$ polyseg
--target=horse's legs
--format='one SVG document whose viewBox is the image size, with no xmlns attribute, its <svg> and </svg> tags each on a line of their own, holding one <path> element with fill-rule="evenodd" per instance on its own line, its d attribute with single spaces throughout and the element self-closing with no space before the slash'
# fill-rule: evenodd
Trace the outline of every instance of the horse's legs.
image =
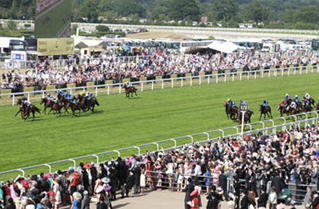
<svg viewBox="0 0 319 209">
<path fill-rule="evenodd" d="M 261 111 L 259 120 L 261 120 L 261 118 L 263 114 Z"/>
</svg>

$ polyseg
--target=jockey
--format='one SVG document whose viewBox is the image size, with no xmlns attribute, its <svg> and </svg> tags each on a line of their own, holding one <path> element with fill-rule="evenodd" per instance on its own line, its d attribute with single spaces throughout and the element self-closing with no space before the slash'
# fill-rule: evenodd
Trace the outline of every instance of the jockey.
<svg viewBox="0 0 319 209">
<path fill-rule="evenodd" d="M 285 98 L 284 99 L 288 102 L 291 98 L 287 92 L 285 95 Z"/>
<path fill-rule="evenodd" d="M 233 108 L 236 107 L 236 103 L 234 102 L 232 102 L 231 105 Z"/>
<path fill-rule="evenodd" d="M 268 107 L 269 106 L 269 102 L 266 100 L 264 100 L 261 105 L 265 107 Z"/>
<path fill-rule="evenodd" d="M 85 97 L 89 100 L 93 97 L 93 93 L 87 91 L 85 95 Z"/>
<path fill-rule="evenodd" d="M 295 101 L 291 102 L 291 103 L 289 107 L 293 109 L 296 109 L 297 107 L 297 105 Z"/>
<path fill-rule="evenodd" d="M 27 106 L 28 107 L 32 104 L 30 103 L 32 102 L 28 101 L 28 99 L 24 97 L 20 100 L 22 100 L 22 104 Z"/>
<path fill-rule="evenodd" d="M 72 95 L 68 92 L 67 93 L 66 91 L 64 95 L 65 99 L 70 100 L 72 99 Z"/>
<path fill-rule="evenodd" d="M 294 100 L 297 104 L 298 103 L 300 99 L 299 99 L 298 95 L 295 95 Z"/>
<path fill-rule="evenodd" d="M 309 100 L 311 97 L 309 93 L 306 93 L 304 97 L 304 99 Z"/>
<path fill-rule="evenodd" d="M 71 97 L 71 102 L 76 105 L 78 105 L 78 98 L 76 97 Z"/>
</svg>

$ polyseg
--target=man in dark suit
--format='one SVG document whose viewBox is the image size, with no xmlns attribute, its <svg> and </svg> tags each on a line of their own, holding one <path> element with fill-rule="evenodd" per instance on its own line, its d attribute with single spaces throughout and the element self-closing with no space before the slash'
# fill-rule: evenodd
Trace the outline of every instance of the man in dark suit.
<svg viewBox="0 0 319 209">
<path fill-rule="evenodd" d="M 191 207 L 186 203 L 193 200 L 192 199 L 192 198 L 190 194 L 191 194 L 195 187 L 194 186 L 193 182 L 191 178 L 188 178 L 188 183 L 184 190 L 186 192 L 184 201 L 185 209 L 190 209 Z"/>
</svg>

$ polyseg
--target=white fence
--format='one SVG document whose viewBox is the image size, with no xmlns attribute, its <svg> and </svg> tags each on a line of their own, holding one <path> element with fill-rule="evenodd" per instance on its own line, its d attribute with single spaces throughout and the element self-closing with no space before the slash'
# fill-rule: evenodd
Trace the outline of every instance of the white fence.
<svg viewBox="0 0 319 209">
<path fill-rule="evenodd" d="M 274 77 L 297 75 L 303 74 L 314 73 L 319 73 L 317 66 L 316 67 L 308 65 L 309 66 L 302 66 L 285 68 L 281 68 L 275 69 L 241 72 L 236 72 L 218 73 L 207 75 L 191 76 L 174 78 L 154 80 L 148 80 L 135 82 L 131 82 L 131 84 L 137 87 L 139 91 L 152 90 L 159 89 L 180 87 L 198 85 L 215 83 L 232 82 L 237 80 L 241 81 L 242 80 L 260 79 Z M 10 93 L 0 94 L 0 105 L 6 105 L 10 104 L 15 105 L 17 95 L 18 96 L 23 96 L 27 97 L 29 101 L 38 100 L 42 97 L 44 97 L 46 93 L 54 93 L 60 90 L 64 90 L 69 92 L 72 94 L 79 90 L 86 90 L 93 92 L 97 96 L 100 94 L 104 94 L 108 95 L 115 94 L 120 94 L 124 92 L 122 87 L 123 83 L 118 83 L 114 84 L 108 84 L 88 86 L 67 88 L 61 89 L 54 89 L 34 91 L 30 91 L 15 93 Z"/>
<path fill-rule="evenodd" d="M 221 139 L 233 137 L 240 138 L 244 135 L 245 136 L 250 135 L 261 132 L 265 134 L 275 134 L 279 130 L 287 130 L 291 129 L 295 127 L 300 127 L 304 125 L 317 125 L 319 116 L 317 112 L 310 112 L 297 115 L 278 118 L 262 121 L 244 125 L 250 130 L 245 131 L 243 135 L 240 131 L 240 126 L 234 126 L 222 129 L 213 130 L 200 133 L 177 137 L 136 146 L 114 150 L 78 157 L 37 165 L 22 168 L 0 172 L 0 175 L 2 175 L 14 173 L 21 172 L 22 176 L 25 176 L 26 172 L 24 171 L 28 170 L 40 168 L 47 167 L 49 172 L 52 173 L 52 165 L 62 164 L 69 162 L 74 167 L 78 166 L 76 160 L 84 160 L 92 157 L 96 158 L 96 163 L 100 163 L 100 158 L 102 155 L 115 154 L 119 157 L 124 153 L 129 150 L 136 150 L 136 155 L 141 155 L 141 149 L 147 147 L 148 152 L 153 152 L 162 150 L 167 151 L 174 149 L 183 147 L 185 145 L 190 144 L 197 143 L 201 144 L 209 142 L 215 142 Z M 297 119 L 302 116 L 305 116 L 305 119 L 299 120 Z M 201 140 L 196 140 L 196 137 L 201 137 Z M 165 149 L 160 148 L 165 145 L 163 144 L 167 145 Z M 291 117 L 295 118 L 295 120 L 291 120 Z M 279 120 L 280 124 L 276 124 Z M 287 122 L 290 120 L 292 122 Z"/>
</svg>

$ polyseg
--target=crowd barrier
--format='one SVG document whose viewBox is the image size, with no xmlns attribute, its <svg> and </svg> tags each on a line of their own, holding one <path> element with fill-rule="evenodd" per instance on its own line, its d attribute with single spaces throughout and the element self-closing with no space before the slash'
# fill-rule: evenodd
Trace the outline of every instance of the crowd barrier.
<svg viewBox="0 0 319 209">
<path fill-rule="evenodd" d="M 213 183 L 215 178 L 211 175 L 209 176 L 189 174 L 189 175 L 174 173 L 170 173 L 154 171 L 147 171 L 147 169 L 145 173 L 149 173 L 152 175 L 148 176 L 146 175 L 147 188 L 152 190 L 157 189 L 168 189 L 172 191 L 178 191 L 182 188 L 187 184 L 187 179 L 192 178 L 195 185 L 201 186 L 201 193 L 207 193 L 211 190 L 205 185 L 205 181 L 209 179 L 210 181 L 210 185 L 214 185 L 219 188 L 219 184 Z M 303 204 L 306 195 L 306 191 L 307 187 L 311 187 L 312 191 L 317 191 L 317 185 L 313 184 L 305 185 L 307 184 L 297 184 L 293 182 L 288 182 L 283 190 L 288 190 L 287 195 L 286 204 L 296 204 L 298 205 Z M 224 192 L 228 194 L 236 194 L 234 186 L 234 179 L 231 177 L 227 177 L 226 189 Z M 247 179 L 238 179 L 240 193 L 244 193 L 247 189 Z M 266 187 L 266 192 L 269 194 L 271 191 L 271 181 L 267 181 L 265 185 Z M 256 190 L 258 197 L 261 193 L 262 189 L 258 183 L 256 186 Z M 139 189 L 137 185 L 133 188 L 133 192 L 135 192 Z M 179 175 L 181 175 L 180 181 L 178 183 Z M 151 180 L 147 180 L 148 177 Z"/>
<path fill-rule="evenodd" d="M 136 150 L 136 155 L 142 155 L 141 149 L 147 147 L 149 152 L 153 151 L 153 152 L 162 150 L 167 151 L 179 148 L 181 148 L 186 145 L 195 143 L 202 144 L 214 142 L 224 138 L 238 137 L 240 138 L 244 136 L 258 133 L 273 134 L 280 130 L 285 130 L 290 129 L 294 127 L 299 127 L 303 125 L 318 124 L 318 119 L 319 117 L 317 112 L 309 112 L 298 115 L 292 116 L 296 119 L 290 122 L 287 121 L 290 120 L 291 116 L 273 119 L 247 124 L 245 125 L 250 129 L 241 134 L 240 130 L 240 126 L 235 126 L 222 129 L 213 130 L 195 134 L 158 141 L 153 142 L 141 145 L 103 152 L 94 154 L 76 157 L 71 159 L 67 159 L 53 162 L 42 164 L 11 170 L 0 172 L 0 176 L 5 174 L 20 173 L 25 176 L 27 170 L 46 167 L 48 168 L 48 172 L 52 173 L 52 165 L 58 165 L 64 163 L 70 162 L 74 168 L 78 166 L 76 160 L 80 160 L 84 161 L 92 157 L 96 158 L 96 163 L 100 163 L 100 158 L 102 155 L 115 154 L 119 157 L 124 153 L 129 150 Z M 199 141 L 194 139 L 199 136 L 207 138 Z M 298 121 L 298 116 L 302 116 L 303 115 L 307 118 Z M 167 142 L 171 144 L 165 149 L 160 147 L 164 144 L 167 146 Z M 275 121 L 282 121 L 282 123 L 278 125 L 275 124 Z M 230 130 L 234 131 L 229 134 L 224 134 Z M 271 125 L 267 127 L 267 122 L 271 121 Z M 262 123 L 262 127 L 257 126 Z"/>
<path fill-rule="evenodd" d="M 145 80 L 133 82 L 129 82 L 133 85 L 140 91 L 160 89 L 169 88 L 189 86 L 216 83 L 216 84 L 221 83 L 232 82 L 236 80 L 242 81 L 241 80 L 259 79 L 274 77 L 287 76 L 303 74 L 314 73 L 319 73 L 317 65 L 309 65 L 305 66 L 291 66 L 286 68 L 268 69 L 264 69 L 252 71 L 228 72 L 217 73 L 206 75 L 202 75 L 194 76 L 188 75 L 184 77 L 177 77 L 177 75 L 171 78 L 151 80 Z M 15 93 L 3 93 L 3 91 L 7 91 L 10 89 L 1 89 L 0 100 L 0 105 L 8 105 L 10 104 L 15 105 L 16 101 L 16 97 L 21 96 L 27 97 L 29 101 L 33 101 L 35 98 L 39 101 L 41 97 L 44 97 L 46 93 L 55 93 L 60 90 L 67 91 L 72 94 L 78 91 L 82 91 L 87 90 L 93 92 L 97 96 L 100 94 L 105 94 L 109 95 L 114 94 L 120 94 L 124 92 L 123 83 L 116 83 L 114 84 L 93 85 L 89 86 L 73 87 L 57 89 L 53 86 L 48 86 L 46 90 L 30 91 Z M 2 99 L 7 96 L 7 99 Z M 8 97 L 11 98 L 8 101 Z"/>
</svg>

